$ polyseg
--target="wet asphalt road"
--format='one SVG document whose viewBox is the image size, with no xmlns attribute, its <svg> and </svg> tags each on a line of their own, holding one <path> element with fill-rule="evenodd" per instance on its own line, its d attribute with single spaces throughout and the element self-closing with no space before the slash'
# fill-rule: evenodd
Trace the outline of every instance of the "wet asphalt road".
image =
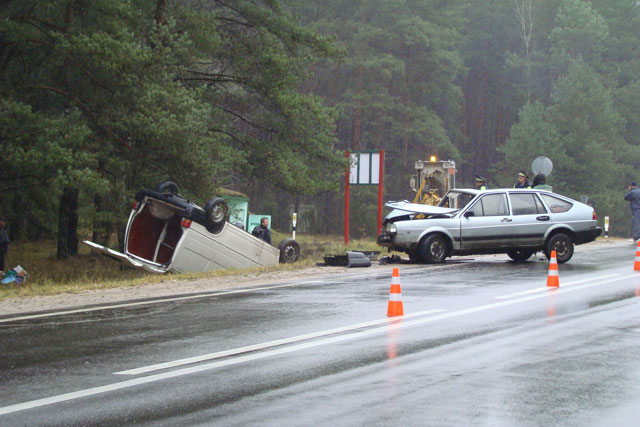
<svg viewBox="0 0 640 427">
<path fill-rule="evenodd" d="M 386 270 L 352 269 L 348 277 L 328 280 L 309 278 L 304 282 L 240 292 L 222 293 L 118 308 L 20 320 L 0 319 L 0 425 L 121 425 L 125 424 L 188 425 L 410 425 L 573 426 L 596 425 L 637 426 L 640 400 L 640 273 L 633 270 L 635 247 L 630 243 L 580 245 L 572 261 L 559 267 L 560 289 L 546 288 L 547 260 L 513 263 L 505 256 L 459 258 L 442 266 L 399 265 L 405 317 L 391 322 L 386 316 L 392 265 Z"/>
</svg>

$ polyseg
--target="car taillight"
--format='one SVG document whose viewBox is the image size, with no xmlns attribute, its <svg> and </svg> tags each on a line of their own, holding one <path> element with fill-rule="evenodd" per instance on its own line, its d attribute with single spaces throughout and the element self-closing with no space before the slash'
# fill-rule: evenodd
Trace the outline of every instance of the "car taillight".
<svg viewBox="0 0 640 427">
<path fill-rule="evenodd" d="M 595 210 L 593 212 L 592 218 L 593 220 L 597 220 L 597 216 Z"/>
<path fill-rule="evenodd" d="M 136 201 L 134 201 L 132 206 L 132 210 L 136 210 L 138 206 L 138 202 Z"/>
<path fill-rule="evenodd" d="M 192 224 L 192 220 L 185 218 L 183 218 L 180 224 L 181 224 L 182 227 L 186 228 L 190 228 L 191 224 Z"/>
</svg>

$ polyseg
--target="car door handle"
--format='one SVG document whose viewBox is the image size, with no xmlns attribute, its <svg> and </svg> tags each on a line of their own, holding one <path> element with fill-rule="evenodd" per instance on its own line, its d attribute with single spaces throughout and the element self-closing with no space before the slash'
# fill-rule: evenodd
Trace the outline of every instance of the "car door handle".
<svg viewBox="0 0 640 427">
<path fill-rule="evenodd" d="M 503 222 L 512 222 L 512 219 L 510 218 L 504 218 L 500 221 Z"/>
<path fill-rule="evenodd" d="M 547 215 L 542 215 L 544 216 L 540 216 L 536 217 L 536 220 L 541 221 L 549 221 L 550 219 L 551 218 Z"/>
</svg>

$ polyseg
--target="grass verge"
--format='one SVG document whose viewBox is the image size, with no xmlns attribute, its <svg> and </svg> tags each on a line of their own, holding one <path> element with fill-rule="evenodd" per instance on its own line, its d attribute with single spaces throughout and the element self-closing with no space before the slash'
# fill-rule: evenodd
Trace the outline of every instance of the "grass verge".
<svg viewBox="0 0 640 427">
<path fill-rule="evenodd" d="M 0 300 L 10 298 L 86 292 L 84 291 L 158 283 L 171 280 L 221 277 L 236 274 L 257 274 L 282 271 L 294 271 L 313 266 L 322 261 L 325 254 L 343 254 L 345 250 L 381 251 L 380 247 L 376 245 L 373 239 L 353 240 L 348 246 L 344 245 L 342 236 L 322 236 L 297 234 L 296 239 L 301 247 L 301 260 L 294 264 L 282 264 L 270 267 L 257 268 L 217 270 L 205 273 L 156 275 L 133 267 L 127 266 L 111 258 L 91 252 L 88 246 L 81 244 L 78 255 L 64 260 L 56 260 L 56 243 L 52 241 L 11 243 L 7 257 L 6 268 L 11 269 L 18 265 L 22 266 L 30 276 L 22 283 L 0 284 Z M 272 237 L 275 245 L 288 236 L 274 231 Z"/>
</svg>

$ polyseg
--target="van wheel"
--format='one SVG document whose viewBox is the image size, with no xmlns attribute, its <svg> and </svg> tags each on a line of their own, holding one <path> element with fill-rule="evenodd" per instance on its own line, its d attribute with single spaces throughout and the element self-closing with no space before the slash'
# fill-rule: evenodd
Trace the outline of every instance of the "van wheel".
<svg viewBox="0 0 640 427">
<path fill-rule="evenodd" d="M 432 234 L 423 239 L 420 244 L 420 255 L 423 261 L 428 264 L 437 263 L 443 263 L 448 253 L 448 243 L 442 235 L 438 234 Z"/>
<path fill-rule="evenodd" d="M 279 263 L 294 263 L 299 260 L 300 256 L 300 247 L 298 243 L 293 239 L 285 239 L 277 246 L 280 251 Z"/>
<path fill-rule="evenodd" d="M 205 225 L 208 230 L 213 233 L 218 233 L 223 227 L 229 216 L 229 209 L 227 203 L 224 199 L 217 197 L 208 200 L 205 206 Z"/>
<path fill-rule="evenodd" d="M 507 252 L 507 255 L 514 261 L 518 262 L 522 262 L 528 260 L 533 254 L 533 250 L 529 249 L 512 249 Z"/>
<path fill-rule="evenodd" d="M 570 260 L 574 252 L 574 245 L 573 241 L 570 236 L 563 233 L 559 233 L 554 235 L 548 240 L 545 251 L 545 254 L 549 260 L 551 256 L 551 251 L 556 251 L 556 257 L 558 264 L 564 263 Z"/>
<path fill-rule="evenodd" d="M 166 181 L 159 184 L 156 189 L 156 192 L 164 194 L 169 194 L 176 195 L 179 193 L 179 189 L 178 184 L 172 181 Z"/>
</svg>

